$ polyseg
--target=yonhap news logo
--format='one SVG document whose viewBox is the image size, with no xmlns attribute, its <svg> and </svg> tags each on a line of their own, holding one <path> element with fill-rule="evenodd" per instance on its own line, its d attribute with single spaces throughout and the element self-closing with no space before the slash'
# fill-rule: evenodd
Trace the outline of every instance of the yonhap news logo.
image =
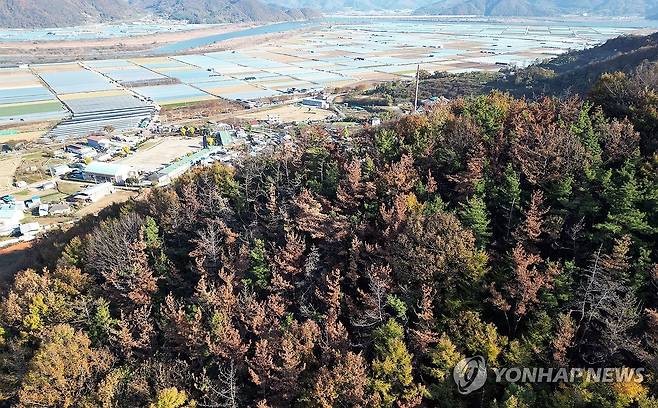
<svg viewBox="0 0 658 408">
<path fill-rule="evenodd" d="M 458 391 L 460 394 L 467 395 L 483 387 L 486 381 L 487 377 L 486 362 L 483 356 L 477 356 L 463 359 L 457 363 L 453 370 L 453 378 L 457 386 Z"/>
<path fill-rule="evenodd" d="M 607 383 L 619 383 L 626 382 L 643 383 L 645 368 L 615 367 L 581 368 L 551 367 L 508 367 L 506 368 L 492 368 L 492 380 L 498 383 L 571 383 L 581 381 Z M 467 395 L 482 388 L 487 381 L 488 375 L 486 360 L 482 355 L 463 359 L 457 363 L 453 370 L 453 378 L 460 394 Z"/>
</svg>

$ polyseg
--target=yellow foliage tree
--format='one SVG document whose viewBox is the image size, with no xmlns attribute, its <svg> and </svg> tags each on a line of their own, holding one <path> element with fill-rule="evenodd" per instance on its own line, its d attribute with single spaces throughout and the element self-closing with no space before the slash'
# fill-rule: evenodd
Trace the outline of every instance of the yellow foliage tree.
<svg viewBox="0 0 658 408">
<path fill-rule="evenodd" d="M 176 408 L 185 407 L 187 400 L 187 395 L 184 391 L 180 391 L 174 387 L 170 387 L 162 390 L 158 392 L 156 398 L 154 402 L 150 404 L 150 408 Z M 196 405 L 192 403 L 186 406 L 192 406 Z"/>
<path fill-rule="evenodd" d="M 71 326 L 63 324 L 55 326 L 46 335 L 44 340 L 29 363 L 27 371 L 18 394 L 21 404 L 27 406 L 49 406 L 70 407 L 81 403 L 91 394 L 100 376 L 110 368 L 112 359 L 111 355 L 106 350 L 95 350 L 90 347 L 91 341 L 84 333 L 75 331 Z"/>
</svg>

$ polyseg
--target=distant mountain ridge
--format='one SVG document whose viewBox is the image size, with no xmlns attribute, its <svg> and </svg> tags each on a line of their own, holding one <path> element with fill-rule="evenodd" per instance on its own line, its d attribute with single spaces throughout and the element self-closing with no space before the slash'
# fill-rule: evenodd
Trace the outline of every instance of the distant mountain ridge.
<svg viewBox="0 0 658 408">
<path fill-rule="evenodd" d="M 283 7 L 271 4 L 266 4 L 258 0 L 129 0 L 130 4 L 146 10 L 163 17 L 182 20 L 187 20 L 192 23 L 213 23 L 267 21 L 283 21 L 318 17 L 319 13 L 309 8 L 299 8 Z"/>
<path fill-rule="evenodd" d="M 285 7 L 294 7 L 298 8 L 311 7 L 331 12 L 352 10 L 361 12 L 374 11 L 414 10 L 432 3 L 436 0 L 339 0 L 320 2 L 313 0 L 269 0 L 270 3 L 276 4 Z"/>
<path fill-rule="evenodd" d="M 658 13 L 658 0 L 521 0 L 441 0 L 415 10 L 414 15 L 469 15 L 492 16 L 547 16 L 583 14 L 605 16 L 631 16 L 650 17 Z"/>
<path fill-rule="evenodd" d="M 264 3 L 259 0 L 0 0 L 0 27 L 13 28 L 57 27 L 71 26 L 133 18 L 150 13 L 161 17 L 188 21 L 192 23 L 268 22 L 304 19 L 318 17 L 320 13 L 309 8 L 293 8 Z"/>
<path fill-rule="evenodd" d="M 554 16 L 572 14 L 587 14 L 603 16 L 631 16 L 658 17 L 658 0 L 438 0 L 343 0 L 327 1 L 319 3 L 314 0 L 269 0 L 270 2 L 287 7 L 316 7 L 328 12 L 348 11 L 373 12 L 404 10 L 416 10 L 414 14 L 421 15 L 468 15 L 491 16 Z"/>
</svg>

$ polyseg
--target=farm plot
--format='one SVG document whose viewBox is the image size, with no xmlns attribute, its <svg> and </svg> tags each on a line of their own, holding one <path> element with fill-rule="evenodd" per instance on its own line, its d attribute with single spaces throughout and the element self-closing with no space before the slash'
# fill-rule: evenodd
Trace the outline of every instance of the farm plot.
<svg viewBox="0 0 658 408">
<path fill-rule="evenodd" d="M 0 124 L 16 121 L 33 121 L 56 120 L 66 116 L 67 112 L 57 99 L 39 80 L 29 69 L 0 69 Z"/>
<path fill-rule="evenodd" d="M 104 69 L 98 70 L 113 80 L 124 84 L 132 82 L 149 81 L 155 81 L 164 79 L 167 77 L 142 67 L 132 65 L 130 66 L 126 66 L 110 69 Z"/>
<path fill-rule="evenodd" d="M 190 68 L 184 69 L 179 69 L 163 71 L 158 70 L 163 74 L 176 79 L 184 83 L 190 84 L 207 82 L 231 78 L 215 73 L 214 71 L 210 71 L 190 66 L 187 66 Z"/>
<path fill-rule="evenodd" d="M 173 85 L 167 85 L 140 87 L 133 89 L 135 92 L 161 105 L 166 105 L 187 102 L 192 102 L 208 100 L 214 97 L 194 87 L 184 84 L 175 84 Z"/>
<path fill-rule="evenodd" d="M 146 149 L 138 151 L 126 158 L 120 160 L 119 162 L 126 165 L 133 166 L 136 170 L 147 173 L 152 173 L 169 164 L 177 159 L 200 149 L 201 147 L 201 138 L 168 137 L 159 139 L 157 144 Z"/>
<path fill-rule="evenodd" d="M 100 130 L 106 126 L 110 126 L 119 131 L 135 129 L 144 121 L 151 117 L 155 109 L 152 105 L 138 98 L 126 90 L 119 90 L 92 92 L 86 92 L 62 95 L 60 97 L 73 114 L 72 118 L 64 121 L 54 128 L 49 134 L 53 138 L 60 140 L 65 140 L 69 138 L 84 136 L 91 132 Z"/>
<path fill-rule="evenodd" d="M 118 110 L 144 107 L 145 103 L 137 98 L 129 92 L 125 90 L 117 90 L 113 91 L 89 92 L 62 95 L 61 99 L 74 114 L 79 114 L 91 112 L 106 111 L 113 111 Z"/>
<path fill-rule="evenodd" d="M 82 67 L 77 64 L 70 64 L 64 65 L 57 64 L 46 66 L 40 66 L 35 69 L 39 75 L 57 95 L 72 93 L 100 91 L 118 89 L 117 85 L 112 83 L 109 79 L 98 73 Z"/>
<path fill-rule="evenodd" d="M 1 167 L 0 165 L 0 191 L 10 188 L 12 185 L 14 176 L 16 169 L 20 166 L 21 158 L 17 156 L 4 159 Z"/>
</svg>

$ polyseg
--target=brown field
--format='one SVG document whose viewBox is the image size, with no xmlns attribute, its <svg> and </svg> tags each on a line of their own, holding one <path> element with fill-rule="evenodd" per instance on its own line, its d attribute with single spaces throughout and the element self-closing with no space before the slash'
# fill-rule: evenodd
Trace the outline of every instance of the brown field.
<svg viewBox="0 0 658 408">
<path fill-rule="evenodd" d="M 182 156 L 200 149 L 201 147 L 201 137 L 190 138 L 176 137 L 167 137 L 158 139 L 159 143 L 140 151 L 134 153 L 128 157 L 120 160 L 119 163 L 132 166 L 139 171 L 152 172 Z"/>
<path fill-rule="evenodd" d="M 28 142 L 36 140 L 47 133 L 51 128 L 55 126 L 57 122 L 53 121 L 46 121 L 44 122 L 23 122 L 0 125 L 0 130 L 16 130 L 16 134 L 1 137 L 0 142 Z"/>
<path fill-rule="evenodd" d="M 115 96 L 131 95 L 129 91 L 122 89 L 118 89 L 116 90 L 96 91 L 88 92 L 84 92 L 64 94 L 59 94 L 58 96 L 60 100 L 67 101 L 90 98 L 105 97 Z"/>
<path fill-rule="evenodd" d="M 160 116 L 163 123 L 173 124 L 195 122 L 204 122 L 214 119 L 218 117 L 222 117 L 228 113 L 238 111 L 243 109 L 241 105 L 233 102 L 221 99 L 219 100 L 215 99 L 213 100 L 181 105 L 164 106 L 160 113 Z"/>
<path fill-rule="evenodd" d="M 0 191 L 11 188 L 13 182 L 13 178 L 16 170 L 21 164 L 21 157 L 10 157 L 2 159 L 2 165 L 0 165 Z"/>
<path fill-rule="evenodd" d="M 297 104 L 290 104 L 288 105 L 280 106 L 270 109 L 266 109 L 251 113 L 247 113 L 236 115 L 237 118 L 246 119 L 267 120 L 269 115 L 279 115 L 283 121 L 290 122 L 316 121 L 325 119 L 335 114 L 331 111 L 312 107 L 304 106 Z"/>
</svg>

